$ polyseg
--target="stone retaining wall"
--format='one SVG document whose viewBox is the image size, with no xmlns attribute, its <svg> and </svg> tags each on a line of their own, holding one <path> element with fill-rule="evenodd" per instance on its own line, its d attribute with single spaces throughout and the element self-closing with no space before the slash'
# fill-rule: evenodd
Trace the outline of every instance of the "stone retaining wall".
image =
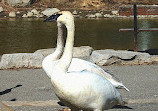
<svg viewBox="0 0 158 111">
<path fill-rule="evenodd" d="M 137 15 L 158 15 L 158 5 L 137 5 Z M 133 14 L 133 5 L 124 5 L 126 6 L 121 6 L 119 9 L 119 15 L 126 16 L 134 15 Z"/>
</svg>

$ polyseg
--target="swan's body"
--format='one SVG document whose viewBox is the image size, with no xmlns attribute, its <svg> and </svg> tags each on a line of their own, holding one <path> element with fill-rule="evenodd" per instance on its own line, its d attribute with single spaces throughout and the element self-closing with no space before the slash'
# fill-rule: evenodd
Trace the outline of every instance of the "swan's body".
<svg viewBox="0 0 158 111">
<path fill-rule="evenodd" d="M 53 86 L 57 87 L 59 89 L 54 91 L 56 94 L 62 102 L 67 106 L 73 109 L 77 109 L 79 110 L 81 109 L 86 111 L 89 110 L 97 110 L 97 109 L 101 111 L 104 109 L 105 110 L 110 108 L 118 104 L 124 105 L 124 103 L 122 99 L 120 94 L 110 82 L 104 78 L 96 74 L 93 74 L 85 70 L 84 71 L 78 72 L 72 72 L 61 75 L 66 79 L 62 80 L 59 78 L 53 78 L 56 79 L 61 82 L 60 83 L 52 81 Z M 62 87 L 64 86 L 65 88 Z M 58 90 L 61 89 L 63 90 Z M 55 87 L 54 89 L 56 89 Z M 59 84 L 61 85 L 58 85 Z"/>
<path fill-rule="evenodd" d="M 72 59 L 72 55 L 74 40 L 74 19 L 71 13 L 66 11 L 63 11 L 56 15 L 54 15 L 47 19 L 47 21 L 51 20 L 52 19 L 57 19 L 57 22 L 64 24 L 66 27 L 68 32 L 67 34 L 67 38 L 65 48 L 62 57 L 58 60 L 54 61 L 51 59 L 52 55 L 50 55 L 46 57 L 43 63 L 43 67 L 46 72 L 50 77 L 53 85 L 54 90 L 59 99 L 66 105 L 71 108 L 72 108 L 72 111 L 81 109 L 84 110 L 103 111 L 104 109 L 108 109 L 112 107 L 117 104 L 124 105 L 124 103 L 120 94 L 110 82 L 106 79 L 101 76 L 97 75 L 99 74 L 92 73 L 86 70 L 80 71 L 76 71 L 68 72 L 68 69 L 71 63 Z"/>
<path fill-rule="evenodd" d="M 75 71 L 79 71 L 86 70 L 90 72 L 98 74 L 102 76 L 108 80 L 117 88 L 123 88 L 128 91 L 129 91 L 129 89 L 125 87 L 121 81 L 106 71 L 102 69 L 102 68 L 97 65 L 93 63 L 89 62 L 88 61 L 77 58 L 72 58 L 71 64 L 70 65 L 68 69 L 68 72 Z M 56 61 L 54 60 L 58 60 L 61 56 L 63 52 L 64 48 L 63 37 L 63 24 L 59 23 L 57 23 L 58 29 L 57 47 L 54 53 L 48 56 L 47 55 L 47 59 L 51 58 L 51 60 Z M 45 59 L 44 59 L 43 63 L 47 60 Z M 54 64 L 52 63 L 47 63 L 50 64 Z M 45 69 L 45 67 L 42 68 Z M 48 75 L 49 77 L 51 76 L 49 75 Z M 42 66 L 44 66 L 43 64 Z M 50 70 L 52 70 L 51 68 Z"/>
</svg>

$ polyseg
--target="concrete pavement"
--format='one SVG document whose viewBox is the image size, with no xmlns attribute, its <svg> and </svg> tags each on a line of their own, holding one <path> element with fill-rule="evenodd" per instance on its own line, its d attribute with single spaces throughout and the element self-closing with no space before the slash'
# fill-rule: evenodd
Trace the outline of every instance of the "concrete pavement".
<svg viewBox="0 0 158 111">
<path fill-rule="evenodd" d="M 18 70 L 0 70 L 0 101 L 8 105 L 10 105 L 7 101 L 12 101 L 13 103 L 20 104 L 19 102 L 24 103 L 18 106 L 16 105 L 11 105 L 12 110 L 13 109 L 16 111 L 56 111 L 63 107 L 56 104 L 58 100 L 53 91 L 51 83 L 49 79 L 42 69 L 22 69 Z M 108 110 L 111 111 L 158 111 L 158 65 L 142 65 L 140 66 L 105 66 L 104 68 L 108 70 L 111 72 L 122 81 L 125 85 L 127 87 L 130 89 L 130 92 L 126 92 L 125 90 L 119 90 L 123 97 L 126 101 L 130 100 L 130 104 L 129 104 L 124 107 L 117 106 L 112 109 Z M 44 101 L 40 103 L 46 102 L 47 105 L 36 106 L 32 104 L 27 104 L 24 102 L 32 103 L 30 102 L 35 102 L 38 104 L 39 101 Z M 54 103 L 50 102 L 52 101 L 56 101 Z M 133 104 L 132 101 L 136 101 Z"/>
</svg>

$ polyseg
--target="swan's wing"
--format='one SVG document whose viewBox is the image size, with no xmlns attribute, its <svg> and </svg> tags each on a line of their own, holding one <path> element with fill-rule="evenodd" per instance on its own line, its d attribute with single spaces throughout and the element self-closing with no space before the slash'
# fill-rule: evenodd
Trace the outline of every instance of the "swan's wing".
<svg viewBox="0 0 158 111">
<path fill-rule="evenodd" d="M 104 72 L 105 72 L 109 74 L 109 76 L 112 76 L 110 77 L 117 81 L 122 83 L 122 81 L 109 71 L 104 69 L 103 68 Z"/>
<path fill-rule="evenodd" d="M 109 74 L 110 77 L 111 75 L 111 79 L 113 82 L 111 83 L 116 84 L 114 86 L 118 88 L 123 88 L 127 91 L 129 92 L 129 89 L 123 84 L 121 80 L 120 80 L 113 74 L 107 70 L 102 69 L 108 74 Z"/>
<path fill-rule="evenodd" d="M 86 70 L 92 73 L 95 73 L 101 76 L 102 76 L 111 82 L 115 87 L 119 88 L 123 88 L 127 90 L 128 92 L 128 90 L 123 84 L 120 80 L 111 73 L 110 73 L 106 70 L 103 69 L 97 65 L 93 63 L 89 62 L 88 61 L 77 58 L 73 58 L 71 62 L 70 67 L 69 66 L 68 72 L 75 71 L 81 71 Z"/>
<path fill-rule="evenodd" d="M 93 63 L 80 59 L 76 58 L 73 58 L 69 68 L 68 71 L 77 71 L 88 70 L 90 72 L 98 74 L 106 78 L 107 79 L 113 79 L 119 82 L 121 80 L 118 79 L 113 75 L 107 71 L 103 69 L 97 65 Z"/>
</svg>

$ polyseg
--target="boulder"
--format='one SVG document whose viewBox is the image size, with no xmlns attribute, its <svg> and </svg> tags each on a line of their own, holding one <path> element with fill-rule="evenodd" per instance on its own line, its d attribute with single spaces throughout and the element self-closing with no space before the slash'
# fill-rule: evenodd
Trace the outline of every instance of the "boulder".
<svg viewBox="0 0 158 111">
<path fill-rule="evenodd" d="M 81 58 L 82 57 L 86 57 L 90 56 L 93 50 L 93 48 L 89 46 L 82 46 L 80 47 L 74 47 L 74 50 L 73 57 Z"/>
<path fill-rule="evenodd" d="M 74 47 L 73 56 L 74 57 L 83 58 L 81 57 L 86 57 L 90 56 L 93 50 L 93 48 L 88 46 L 82 46 L 80 47 Z M 34 53 L 39 54 L 41 54 L 45 57 L 50 54 L 54 52 L 55 50 L 55 48 L 51 48 L 49 49 L 43 49 L 35 51 Z"/>
<path fill-rule="evenodd" d="M 42 54 L 28 53 L 17 53 L 13 54 L 6 54 L 2 55 L 0 65 L 0 69 L 4 69 L 17 68 L 41 68 L 42 64 L 42 59 L 43 61 L 44 57 Z"/>
<path fill-rule="evenodd" d="M 86 15 L 86 17 L 91 18 L 95 18 L 96 16 L 92 14 L 88 15 Z"/>
<path fill-rule="evenodd" d="M 119 13 L 116 9 L 115 11 L 111 11 L 112 14 L 115 15 L 119 15 Z"/>
<path fill-rule="evenodd" d="M 20 14 L 20 11 L 17 11 L 16 14 Z"/>
<path fill-rule="evenodd" d="M 40 12 L 35 9 L 32 9 L 31 11 L 34 15 L 38 15 L 39 13 Z"/>
<path fill-rule="evenodd" d="M 26 18 L 28 17 L 27 14 L 22 14 L 24 15 L 21 17 Z"/>
<path fill-rule="evenodd" d="M 102 16 L 102 14 L 101 13 L 97 13 L 95 14 L 96 18 L 101 18 Z"/>
<path fill-rule="evenodd" d="M 12 10 L 9 14 L 9 17 L 16 17 L 16 13 L 13 11 Z"/>
<path fill-rule="evenodd" d="M 106 14 L 103 16 L 109 18 L 111 15 L 110 14 Z"/>
<path fill-rule="evenodd" d="M 33 15 L 33 16 L 38 18 L 42 18 L 44 16 L 41 14 L 36 14 L 38 15 Z"/>
<path fill-rule="evenodd" d="M 43 15 L 50 16 L 53 14 L 54 14 L 60 11 L 59 9 L 55 8 L 48 8 L 41 12 Z"/>
<path fill-rule="evenodd" d="M 7 3 L 12 6 L 24 6 L 29 5 L 31 0 L 7 0 Z"/>
<path fill-rule="evenodd" d="M 34 52 L 36 54 L 41 54 L 45 57 L 52 53 L 54 53 L 54 52 L 56 48 L 51 48 L 47 49 L 40 49 Z"/>
<path fill-rule="evenodd" d="M 1 8 L 0 6 L 0 12 L 3 12 L 4 11 L 2 6 Z"/>
<path fill-rule="evenodd" d="M 41 18 L 45 15 L 39 14 L 33 16 L 40 18 Z"/>
<path fill-rule="evenodd" d="M 152 55 L 151 58 L 152 61 L 154 62 L 158 62 L 158 55 Z"/>
<path fill-rule="evenodd" d="M 33 13 L 32 12 L 28 12 L 27 15 L 27 17 L 32 17 L 33 15 Z"/>
<path fill-rule="evenodd" d="M 75 15 L 77 15 L 78 14 L 76 10 L 75 9 L 72 13 Z"/>
<path fill-rule="evenodd" d="M 130 51 L 126 51 L 120 50 L 116 51 L 111 49 L 106 49 L 108 50 L 99 50 L 93 51 L 90 57 L 90 61 L 98 65 L 104 66 L 102 65 L 108 65 L 116 63 L 122 64 L 126 64 L 130 63 L 128 64 L 135 62 L 136 60 L 139 65 L 140 61 L 142 63 L 151 62 L 151 58 L 150 58 L 151 56 L 147 53 L 134 52 Z"/>
</svg>

